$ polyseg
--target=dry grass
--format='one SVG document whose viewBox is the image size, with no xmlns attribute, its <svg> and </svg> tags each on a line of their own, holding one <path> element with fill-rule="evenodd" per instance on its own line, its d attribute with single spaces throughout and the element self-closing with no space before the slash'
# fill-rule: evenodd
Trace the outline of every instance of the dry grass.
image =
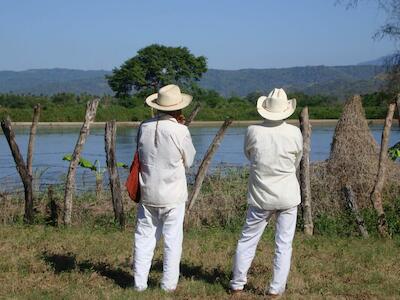
<svg viewBox="0 0 400 300">
<path fill-rule="evenodd" d="M 213 228 L 236 229 L 240 227 L 245 217 L 247 207 L 246 198 L 247 191 L 248 171 L 247 167 L 237 169 L 226 169 L 215 172 L 212 176 L 206 177 L 200 194 L 193 209 L 187 217 L 185 228 Z M 344 199 L 339 195 L 332 197 L 330 189 L 326 187 L 326 182 L 334 182 L 326 171 L 326 162 L 313 165 L 312 171 L 311 189 L 312 187 L 314 222 L 317 233 L 325 235 L 357 236 L 358 232 L 354 218 L 348 211 L 343 209 Z M 94 193 L 81 194 L 75 199 L 73 207 L 73 225 L 91 228 L 116 229 L 110 193 L 105 190 L 100 199 L 96 199 Z M 400 220 L 399 215 L 400 211 L 399 184 L 395 183 L 387 188 L 384 196 L 387 218 L 391 234 L 400 235 Z M 0 200 L 0 224 L 22 224 L 23 208 L 22 194 L 20 197 L 9 197 Z M 51 213 L 48 203 L 47 193 L 37 195 L 35 203 L 36 224 L 52 224 Z M 136 212 L 136 205 L 125 196 L 124 201 L 127 227 L 135 226 Z M 363 216 L 370 234 L 376 234 L 376 218 L 373 208 L 362 209 Z M 63 192 L 61 188 L 54 193 L 54 200 L 57 206 L 58 224 L 62 224 Z M 298 227 L 302 228 L 301 210 L 299 209 Z"/>
<path fill-rule="evenodd" d="M 210 176 L 206 177 L 201 192 L 191 213 L 187 220 L 192 226 L 221 226 L 236 225 L 238 220 L 242 220 L 245 214 L 246 204 L 248 168 L 235 168 L 233 169 L 221 169 L 217 170 Z M 104 190 L 98 200 L 93 192 L 82 193 L 77 195 L 74 200 L 72 219 L 74 225 L 110 225 L 113 221 L 113 210 L 110 192 Z M 22 220 L 24 209 L 23 193 L 0 198 L 0 224 L 12 224 Z M 48 222 L 51 214 L 47 192 L 36 194 L 35 209 L 37 222 L 42 224 Z M 123 202 L 129 225 L 134 225 L 137 204 L 129 199 L 126 192 L 124 192 Z M 53 199 L 57 206 L 58 224 L 62 224 L 63 206 L 63 186 L 54 187 L 54 195 Z"/>
<path fill-rule="evenodd" d="M 210 226 L 225 226 L 236 225 L 238 220 L 244 218 L 247 206 L 246 202 L 247 190 L 247 182 L 249 173 L 247 168 L 229 168 L 225 169 L 217 169 L 212 175 L 205 178 L 202 188 L 192 212 L 188 218 L 188 222 L 193 226 L 200 226 L 205 225 Z"/>
<path fill-rule="evenodd" d="M 116 230 L 62 229 L 43 226 L 24 227 L 20 226 L 1 226 L 0 231 L 0 257 L 0 298 L 27 299 L 167 299 L 229 299 L 227 290 L 231 272 L 231 265 L 239 231 L 215 230 L 191 230 L 185 234 L 184 249 L 181 267 L 181 277 L 177 292 L 171 295 L 165 294 L 158 288 L 162 270 L 160 246 L 156 252 L 150 278 L 150 289 L 140 294 L 132 290 L 131 261 L 132 229 L 122 232 Z M 294 243 L 293 263 L 285 299 L 400 299 L 400 263 L 399 240 L 370 240 L 316 237 L 309 239 L 298 233 Z M 260 244 L 250 272 L 246 295 L 243 299 L 263 299 L 262 292 L 271 275 L 273 238 L 271 230 L 267 230 Z"/>
</svg>

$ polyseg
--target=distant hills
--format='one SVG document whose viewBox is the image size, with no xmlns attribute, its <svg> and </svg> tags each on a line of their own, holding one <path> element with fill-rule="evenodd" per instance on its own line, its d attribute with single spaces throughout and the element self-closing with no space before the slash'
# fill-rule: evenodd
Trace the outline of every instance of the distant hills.
<svg viewBox="0 0 400 300">
<path fill-rule="evenodd" d="M 61 92 L 82 93 L 86 93 L 98 95 L 108 94 L 112 94 L 111 88 L 109 88 L 104 76 L 111 73 L 110 71 L 98 70 L 94 70 L 86 71 L 82 70 L 64 69 L 57 68 L 53 69 L 36 69 L 24 71 L 0 71 L 0 93 L 5 93 L 9 92 L 16 93 L 30 93 L 38 95 L 43 94 L 47 95 Z"/>
<path fill-rule="evenodd" d="M 395 56 L 395 54 L 391 54 L 391 55 L 382 56 L 382 57 L 376 59 L 363 62 L 357 64 L 360 65 L 372 65 L 383 66 L 385 65 L 392 60 Z"/>
<path fill-rule="evenodd" d="M 341 98 L 354 93 L 366 93 L 375 91 L 381 87 L 385 68 L 380 64 L 371 63 L 351 66 L 312 66 L 272 69 L 256 69 L 224 70 L 210 69 L 203 77 L 199 84 L 204 88 L 213 89 L 225 96 L 237 95 L 244 96 L 254 91 L 267 92 L 276 87 L 282 87 L 292 92 L 298 91 L 310 94 L 321 94 L 337 96 Z M 0 71 L 0 93 L 22 93 L 43 94 L 47 95 L 61 92 L 86 93 L 100 95 L 112 93 L 104 77 L 112 72 L 103 70 L 93 70 L 89 71 L 66 69 L 36 69 L 24 71 Z"/>
<path fill-rule="evenodd" d="M 199 84 L 204 87 L 216 90 L 224 95 L 235 95 L 243 96 L 255 91 L 267 92 L 276 87 L 282 87 L 289 91 L 299 91 L 308 94 L 325 94 L 334 95 L 342 98 L 353 93 L 366 93 L 375 91 L 381 87 L 383 74 L 385 68 L 381 66 L 363 65 L 358 66 L 339 66 L 335 67 L 325 66 L 313 66 L 273 69 L 247 69 L 232 71 L 214 70 L 212 69 L 207 72 Z"/>
</svg>

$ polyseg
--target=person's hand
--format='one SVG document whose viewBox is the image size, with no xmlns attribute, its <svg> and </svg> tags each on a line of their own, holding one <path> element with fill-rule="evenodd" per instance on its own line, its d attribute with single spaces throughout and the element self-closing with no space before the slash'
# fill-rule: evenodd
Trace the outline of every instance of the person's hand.
<svg viewBox="0 0 400 300">
<path fill-rule="evenodd" d="M 178 123 L 182 124 L 186 124 L 185 123 L 186 120 L 184 115 L 182 114 L 180 115 L 176 118 Z"/>
</svg>

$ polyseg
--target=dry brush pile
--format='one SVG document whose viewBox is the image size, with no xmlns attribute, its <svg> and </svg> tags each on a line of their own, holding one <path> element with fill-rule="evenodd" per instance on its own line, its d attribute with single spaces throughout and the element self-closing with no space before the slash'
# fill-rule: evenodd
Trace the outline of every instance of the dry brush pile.
<svg viewBox="0 0 400 300">
<path fill-rule="evenodd" d="M 323 213 L 330 215 L 334 215 L 342 211 L 346 205 L 344 198 L 343 189 L 346 184 L 353 189 L 358 207 L 362 209 L 372 207 L 370 200 L 370 196 L 374 186 L 378 172 L 379 156 L 380 148 L 371 133 L 365 114 L 360 96 L 354 96 L 346 102 L 342 115 L 337 124 L 331 146 L 331 153 L 328 160 L 311 164 L 311 184 L 313 204 L 313 212 L 314 216 Z M 391 201 L 400 196 L 400 166 L 389 159 L 385 162 L 387 166 L 386 180 L 384 188 L 384 201 Z"/>
</svg>

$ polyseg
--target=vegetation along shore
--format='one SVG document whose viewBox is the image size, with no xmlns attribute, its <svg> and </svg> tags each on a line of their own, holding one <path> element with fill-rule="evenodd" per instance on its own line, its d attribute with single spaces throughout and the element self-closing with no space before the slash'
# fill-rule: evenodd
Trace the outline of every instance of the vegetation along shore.
<svg viewBox="0 0 400 300">
<path fill-rule="evenodd" d="M 30 122 L 32 117 L 32 108 L 39 102 L 42 108 L 40 122 L 80 122 L 84 118 L 86 102 L 98 96 L 92 95 L 78 95 L 62 93 L 49 96 L 20 95 L 10 94 L 0 94 L 0 120 L 8 114 L 13 122 Z M 186 114 L 193 110 L 195 105 L 200 104 L 202 108 L 196 117 L 196 121 L 221 121 L 228 117 L 238 121 L 261 120 L 255 108 L 255 102 L 261 93 L 255 92 L 243 97 L 223 97 L 215 91 L 197 89 L 194 95 L 195 100 L 191 106 L 186 109 Z M 109 96 L 102 97 L 96 116 L 96 122 L 104 122 L 113 119 L 120 122 L 130 122 L 141 121 L 151 116 L 151 110 L 144 105 L 144 99 L 140 94 L 120 99 Z M 288 96 L 297 99 L 297 112 L 290 118 L 297 119 L 299 113 L 304 106 L 309 106 L 310 119 L 338 119 L 343 109 L 343 101 L 331 96 L 311 95 L 300 93 L 293 93 Z M 362 96 L 367 119 L 384 119 L 386 115 L 387 103 L 392 99 L 385 92 L 376 92 Z"/>
</svg>

